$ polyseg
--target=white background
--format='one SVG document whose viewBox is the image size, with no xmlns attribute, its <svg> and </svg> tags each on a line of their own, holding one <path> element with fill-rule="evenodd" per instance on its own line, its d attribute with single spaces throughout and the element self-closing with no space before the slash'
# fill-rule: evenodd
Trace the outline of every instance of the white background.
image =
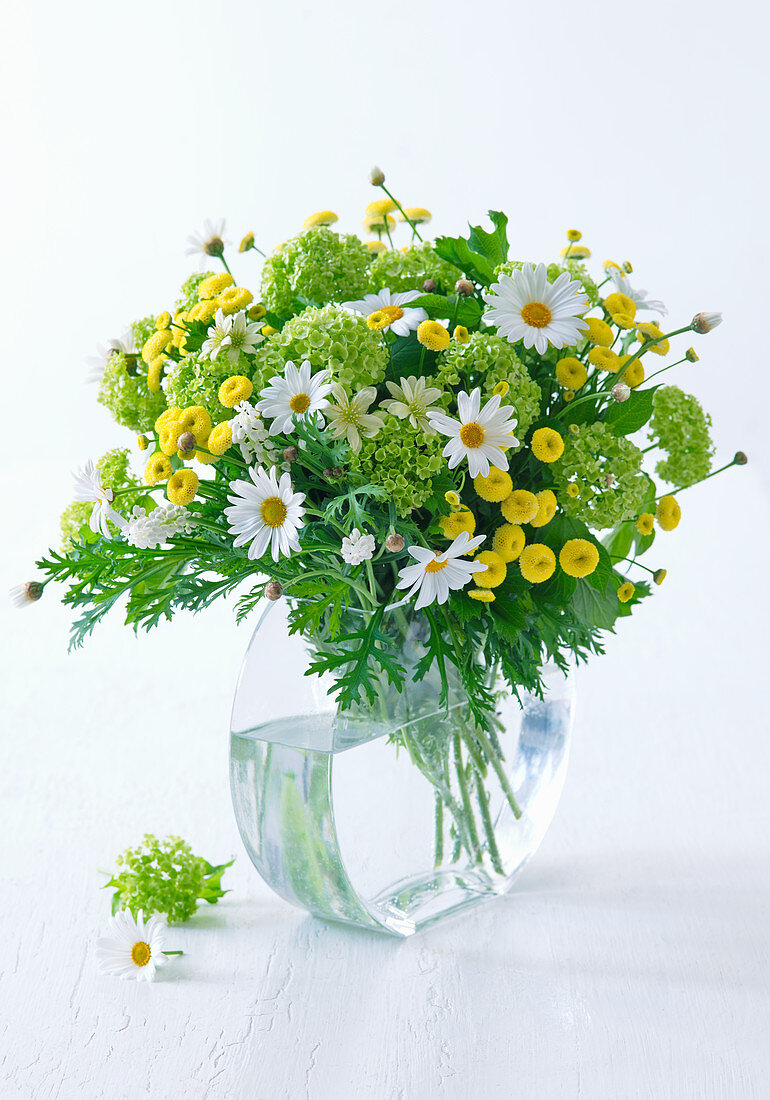
<svg viewBox="0 0 770 1100">
<path fill-rule="evenodd" d="M 378 162 L 404 203 L 431 207 L 436 232 L 454 232 L 492 207 L 508 211 L 513 254 L 548 259 L 561 247 L 566 227 L 580 226 L 596 259 L 632 260 L 635 282 L 664 300 L 676 325 L 698 310 L 723 309 L 725 325 L 694 342 L 702 359 L 675 378 L 711 410 L 720 457 L 745 448 L 752 462 L 683 495 L 682 525 L 655 546 L 668 580 L 581 677 L 576 749 L 564 799 L 546 843 L 511 897 L 401 945 L 313 922 L 269 894 L 242 853 L 228 804 L 225 744 L 229 701 L 249 627 L 234 628 L 228 607 L 177 622 L 139 640 L 111 622 L 82 653 L 66 657 L 67 616 L 51 597 L 22 614 L 2 610 L 3 731 L 0 746 L 0 1097 L 453 1098 L 766 1097 L 770 1092 L 767 1046 L 768 992 L 767 509 L 767 13 L 760 4 L 362 3 L 84 3 L 9 5 L 3 13 L 2 221 L 3 587 L 30 576 L 34 558 L 57 540 L 57 515 L 70 498 L 71 468 L 129 440 L 82 384 L 85 357 L 133 318 L 168 307 L 188 269 L 184 239 L 206 217 L 226 216 L 231 240 L 252 228 L 265 248 L 296 232 L 307 213 L 331 206 L 352 231 L 372 194 L 365 173 Z M 145 831 L 178 832 L 214 862 L 238 854 L 227 899 L 175 933 L 187 953 L 155 987 L 129 987 L 96 974 L 92 947 L 109 911 L 98 871 Z M 236 276 L 257 288 L 253 255 L 236 258 Z"/>
</svg>

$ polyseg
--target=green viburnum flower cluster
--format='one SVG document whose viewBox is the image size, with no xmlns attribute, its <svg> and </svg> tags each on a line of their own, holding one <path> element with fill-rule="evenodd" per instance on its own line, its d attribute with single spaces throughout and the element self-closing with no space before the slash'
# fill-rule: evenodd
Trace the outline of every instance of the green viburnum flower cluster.
<svg viewBox="0 0 770 1100">
<path fill-rule="evenodd" d="M 600 301 L 600 294 L 596 283 L 592 278 L 583 263 L 569 259 L 559 263 L 550 263 L 546 268 L 548 283 L 553 283 L 562 274 L 566 272 L 582 286 L 591 306 L 596 307 Z M 497 266 L 495 270 L 496 277 L 502 274 L 511 275 L 514 270 L 520 270 L 525 266 L 525 261 L 509 260 Z"/>
<path fill-rule="evenodd" d="M 222 405 L 218 398 L 219 387 L 224 380 L 232 375 L 239 374 L 250 376 L 252 369 L 250 362 L 242 353 L 234 364 L 224 355 L 213 361 L 201 351 L 188 354 L 171 368 L 167 377 L 166 398 L 168 405 L 183 408 L 198 405 L 205 407 L 215 424 L 233 415 L 233 410 Z"/>
<path fill-rule="evenodd" d="M 166 400 L 163 392 L 152 393 L 147 386 L 146 366 L 138 356 L 113 353 L 108 358 L 100 386 L 97 400 L 107 408 L 118 423 L 135 432 L 144 432 L 152 429 L 156 419 L 166 409 Z M 137 328 L 138 322 L 131 328 L 140 347 L 142 330 Z"/>
<path fill-rule="evenodd" d="M 169 922 L 187 921 L 197 911 L 199 899 L 214 904 L 227 892 L 220 887 L 223 872 L 235 861 L 215 866 L 194 855 L 189 845 L 178 836 L 169 836 L 161 840 L 151 834 L 145 834 L 141 845 L 128 849 L 116 858 L 117 871 L 105 886 L 115 888 L 112 903 L 113 914 L 120 909 L 129 909 L 135 914 L 141 908 L 146 916 L 156 913 L 165 914 Z"/>
<path fill-rule="evenodd" d="M 702 479 L 710 472 L 714 448 L 710 435 L 711 417 L 705 412 L 697 399 L 673 385 L 657 389 L 653 398 L 653 414 L 650 424 L 649 438 L 668 454 L 667 458 L 660 461 L 655 468 L 658 475 L 671 484 L 686 486 Z"/>
<path fill-rule="evenodd" d="M 389 359 L 381 334 L 370 330 L 363 316 L 349 313 L 337 305 L 329 305 L 323 308 L 308 308 L 288 322 L 279 334 L 269 337 L 264 353 L 260 347 L 255 357 L 258 370 L 264 371 L 264 366 L 272 367 L 270 356 L 276 349 L 284 362 L 291 360 L 298 366 L 305 360 L 309 360 L 314 369 L 328 369 L 333 379 L 339 381 L 350 391 L 378 383 L 384 378 Z"/>
<path fill-rule="evenodd" d="M 198 289 L 201 283 L 206 279 L 212 276 L 216 272 L 210 271 L 195 272 L 183 283 L 180 289 L 180 295 L 176 303 L 175 309 L 185 311 L 191 309 L 198 301 Z"/>
<path fill-rule="evenodd" d="M 637 514 L 645 493 L 647 481 L 639 475 L 643 458 L 642 452 L 630 440 L 615 435 L 607 425 L 598 422 L 580 426 L 577 433 L 566 433 L 564 454 L 551 467 L 560 506 L 566 514 L 583 521 L 595 530 L 606 529 Z M 574 498 L 567 493 L 567 487 L 571 482 L 577 485 L 580 494 Z"/>
<path fill-rule="evenodd" d="M 455 284 L 462 274 L 455 266 L 440 258 L 430 244 L 425 242 L 411 245 L 403 249 L 383 251 L 377 254 L 371 266 L 370 275 L 370 291 L 375 292 L 387 287 L 394 293 L 412 290 L 421 290 L 425 280 L 430 278 L 436 281 L 440 291 L 447 294 L 453 292 Z"/>
<path fill-rule="evenodd" d="M 408 421 L 387 414 L 382 431 L 374 439 L 364 440 L 360 453 L 351 455 L 351 469 L 360 473 L 370 482 L 387 489 L 400 516 L 406 516 L 414 509 L 420 507 L 432 494 L 432 478 L 446 466 L 442 455 L 443 437 L 413 428 Z"/>
<path fill-rule="evenodd" d="M 130 511 L 137 504 L 150 507 L 154 504 L 146 495 L 146 488 L 132 474 L 129 467 L 129 450 L 120 448 L 108 450 L 95 464 L 102 480 L 102 484 L 113 491 L 135 489 L 135 492 L 127 492 L 121 495 L 121 510 Z M 88 525 L 94 504 L 86 501 L 73 501 L 63 512 L 60 518 L 60 526 L 62 538 L 62 549 L 67 551 L 80 536 L 80 530 L 84 525 Z M 109 528 L 114 537 L 118 533 L 116 527 L 108 520 Z"/>
<path fill-rule="evenodd" d="M 468 392 L 476 386 L 481 386 L 483 399 L 489 399 L 495 386 L 504 380 L 510 388 L 503 403 L 514 406 L 518 420 L 516 435 L 521 441 L 540 412 L 541 390 L 538 384 L 532 381 L 527 370 L 508 341 L 498 336 L 479 332 L 473 333 L 467 343 L 459 344 L 455 341 L 438 357 L 436 375 L 438 384 L 445 387 L 466 388 Z M 520 448 L 512 448 L 510 454 Z"/>
<path fill-rule="evenodd" d="M 130 330 L 133 336 L 136 346 L 140 353 L 143 346 L 146 342 L 156 331 L 156 320 L 155 316 L 151 315 L 135 321 L 131 323 Z"/>
<path fill-rule="evenodd" d="M 289 317 L 301 309 L 303 302 L 320 305 L 330 301 L 342 301 L 360 298 L 368 287 L 371 253 L 356 236 L 339 234 L 325 227 L 319 226 L 307 230 L 278 247 L 265 262 L 262 273 L 261 298 L 266 309 L 284 317 Z"/>
</svg>

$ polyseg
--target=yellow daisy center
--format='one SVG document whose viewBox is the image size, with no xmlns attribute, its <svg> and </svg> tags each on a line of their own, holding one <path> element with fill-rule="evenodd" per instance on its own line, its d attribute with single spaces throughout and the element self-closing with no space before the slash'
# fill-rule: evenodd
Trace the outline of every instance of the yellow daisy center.
<svg viewBox="0 0 770 1100">
<path fill-rule="evenodd" d="M 264 500 L 261 506 L 261 513 L 263 521 L 267 526 L 274 527 L 280 527 L 286 518 L 287 512 L 286 504 L 277 496 L 272 496 Z"/>
<path fill-rule="evenodd" d="M 538 302 L 529 302 L 522 306 L 521 315 L 524 322 L 529 325 L 536 328 L 542 328 L 547 326 L 550 322 L 552 318 L 551 310 L 544 303 Z"/>
<path fill-rule="evenodd" d="M 305 393 L 299 393 L 292 396 L 289 403 L 292 412 L 300 414 L 304 413 L 309 407 L 311 403 L 310 397 Z"/>
<path fill-rule="evenodd" d="M 132 961 L 136 966 L 141 967 L 145 966 L 150 961 L 151 955 L 151 951 L 149 945 L 143 941 L 138 941 L 131 947 L 131 957 Z"/>
<path fill-rule="evenodd" d="M 443 571 L 446 567 L 447 562 L 441 562 L 434 559 L 425 566 L 425 574 L 434 574 Z"/>
<path fill-rule="evenodd" d="M 468 448 L 476 448 L 482 445 L 485 435 L 483 428 L 476 422 L 470 422 L 462 426 L 459 434 L 461 442 Z"/>
</svg>

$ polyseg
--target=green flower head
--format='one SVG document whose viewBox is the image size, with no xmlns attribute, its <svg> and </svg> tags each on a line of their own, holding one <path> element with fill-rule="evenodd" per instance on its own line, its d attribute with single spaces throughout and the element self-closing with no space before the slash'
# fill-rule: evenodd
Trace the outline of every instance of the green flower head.
<svg viewBox="0 0 770 1100">
<path fill-rule="evenodd" d="M 351 456 L 351 465 L 354 471 L 359 472 L 372 484 L 384 487 L 390 495 L 399 515 L 403 517 L 422 505 L 432 494 L 432 478 L 446 468 L 442 455 L 443 437 L 412 428 L 410 424 L 392 415 L 387 415 L 382 430 L 375 439 L 364 441 L 360 452 Z"/>
<path fill-rule="evenodd" d="M 626 438 L 616 436 L 606 424 L 598 423 L 580 426 L 577 434 L 567 433 L 565 437 L 565 448 L 561 457 L 550 466 L 559 502 L 565 513 L 578 519 L 597 530 L 606 529 L 637 514 L 648 483 L 640 474 L 643 456 L 641 451 Z M 578 494 L 575 498 L 567 493 L 567 486 L 572 483 L 577 486 Z"/>
<path fill-rule="evenodd" d="M 163 392 L 152 393 L 147 386 L 147 366 L 138 355 L 128 355 L 113 352 L 108 358 L 100 386 L 97 400 L 108 408 L 117 422 L 135 432 L 144 432 L 152 429 L 156 419 L 166 409 L 166 400 Z M 142 344 L 142 331 L 137 327 L 142 323 L 138 322 L 132 327 L 138 346 Z"/>
<path fill-rule="evenodd" d="M 412 290 L 422 290 L 424 281 L 429 278 L 435 280 L 440 291 L 444 293 L 453 292 L 455 284 L 462 274 L 455 266 L 440 258 L 433 248 L 428 242 L 411 245 L 403 249 L 383 251 L 377 254 L 371 266 L 369 290 L 375 293 L 386 287 L 394 293 Z"/>
<path fill-rule="evenodd" d="M 667 386 L 656 390 L 653 399 L 653 414 L 650 424 L 649 438 L 667 453 L 667 457 L 659 462 L 656 467 L 657 474 L 672 485 L 686 486 L 703 479 L 711 470 L 714 447 L 710 435 L 711 419 L 694 396 L 685 393 L 676 386 Z"/>
<path fill-rule="evenodd" d="M 125 515 L 137 504 L 149 507 L 153 507 L 153 501 L 146 494 L 146 486 L 135 477 L 130 469 L 130 458 L 128 449 L 116 448 L 107 452 L 95 463 L 104 486 L 116 492 L 121 491 L 120 501 L 116 503 L 116 510 Z M 80 537 L 80 530 L 84 525 L 88 525 L 94 504 L 83 501 L 74 501 L 66 508 L 59 519 L 62 538 L 62 547 L 66 552 Z M 108 519 L 108 526 L 113 537 L 118 534 L 117 528 Z"/>
<path fill-rule="evenodd" d="M 270 337 L 266 343 L 258 348 L 254 358 L 256 365 L 255 373 L 260 370 L 263 383 L 277 371 L 273 369 L 275 352 L 279 353 L 283 364 L 290 360 L 299 366 L 304 360 L 309 360 L 314 368 L 328 368 L 333 379 L 340 382 L 350 393 L 363 386 L 376 384 L 384 378 L 388 360 L 388 353 L 381 334 L 370 330 L 363 316 L 350 313 L 338 306 L 329 305 L 323 308 L 309 307 L 288 322 L 280 333 Z"/>
<path fill-rule="evenodd" d="M 156 317 L 152 315 L 133 322 L 129 327 L 135 341 L 135 345 L 140 351 L 146 342 L 156 331 Z"/>
<path fill-rule="evenodd" d="M 355 235 L 341 235 L 323 226 L 317 226 L 309 229 L 279 246 L 265 262 L 262 270 L 261 300 L 267 310 L 287 318 L 296 313 L 303 303 L 321 305 L 330 301 L 358 300 L 368 288 L 371 254 Z"/>
<path fill-rule="evenodd" d="M 183 283 L 180 292 L 180 296 L 176 303 L 176 310 L 186 311 L 190 309 L 198 303 L 198 289 L 201 283 L 215 273 L 211 271 L 195 272 Z"/>
<path fill-rule="evenodd" d="M 219 387 L 226 378 L 239 374 L 248 377 L 252 374 L 252 365 L 243 353 L 234 364 L 224 355 L 213 361 L 207 355 L 199 351 L 187 355 L 171 368 L 166 385 L 166 398 L 169 406 L 185 407 L 199 405 L 205 407 L 215 424 L 233 415 L 233 410 L 221 405 L 218 398 Z"/>
<path fill-rule="evenodd" d="M 527 370 L 508 341 L 500 336 L 475 332 L 465 344 L 452 343 L 448 349 L 437 358 L 437 383 L 454 389 L 463 388 L 468 392 L 478 385 L 482 389 L 482 399 L 488 399 L 498 382 L 506 382 L 510 388 L 502 403 L 515 407 L 517 420 L 516 437 L 523 440 L 530 426 L 539 415 L 541 391 L 537 383 L 532 381 Z M 511 448 L 511 454 L 520 448 Z"/>
</svg>

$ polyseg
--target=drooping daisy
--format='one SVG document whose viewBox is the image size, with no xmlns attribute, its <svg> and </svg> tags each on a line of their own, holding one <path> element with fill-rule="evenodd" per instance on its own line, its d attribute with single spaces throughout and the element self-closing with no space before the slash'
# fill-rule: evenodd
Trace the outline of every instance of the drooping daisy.
<svg viewBox="0 0 770 1100">
<path fill-rule="evenodd" d="M 485 571 L 486 565 L 482 562 L 468 560 L 463 556 L 473 551 L 484 541 L 486 536 L 482 535 L 471 538 L 467 531 L 463 530 L 443 553 L 437 554 L 428 548 L 416 544 L 407 548 L 417 563 L 403 567 L 399 572 L 400 579 L 396 588 L 409 590 L 398 603 L 389 606 L 388 611 L 405 603 L 418 592 L 415 609 L 419 610 L 435 602 L 441 605 L 447 602 L 450 591 L 461 589 L 469 582 L 474 573 Z"/>
<path fill-rule="evenodd" d="M 153 916 L 145 921 L 143 911 L 139 910 L 135 919 L 130 910 L 122 910 L 111 918 L 108 935 L 98 940 L 96 954 L 100 970 L 104 973 L 116 975 L 124 979 L 154 981 L 157 968 L 168 963 L 168 957 L 163 951 L 166 926 L 165 921 L 159 916 Z"/>
<path fill-rule="evenodd" d="M 231 362 L 236 362 L 241 352 L 253 352 L 258 344 L 264 340 L 264 336 L 260 334 L 261 324 L 247 322 L 245 311 L 225 316 L 220 307 L 215 314 L 213 323 L 208 330 L 208 336 L 202 345 L 202 350 L 214 362 L 223 351 Z"/>
<path fill-rule="evenodd" d="M 354 528 L 349 535 L 342 539 L 340 552 L 345 562 L 351 565 L 357 565 L 373 557 L 376 543 L 373 535 L 361 532 L 358 528 Z"/>
<path fill-rule="evenodd" d="M 213 221 L 205 219 L 202 232 L 190 234 L 187 239 L 186 255 L 193 255 L 200 254 L 202 263 L 209 257 L 222 257 L 226 243 L 224 239 L 225 227 L 224 219 Z"/>
<path fill-rule="evenodd" d="M 376 398 L 376 388 L 367 386 L 349 399 L 343 387 L 338 383 L 334 383 L 330 389 L 335 402 L 329 405 L 326 411 L 331 437 L 337 439 L 345 437 L 355 453 L 361 449 L 361 437 L 373 439 L 383 427 L 383 420 L 380 415 L 368 413 L 369 407 Z"/>
<path fill-rule="evenodd" d="M 122 531 L 126 528 L 126 520 L 113 509 L 111 503 L 114 496 L 113 491 L 109 488 L 102 486 L 100 474 L 90 458 L 85 465 L 74 473 L 75 486 L 74 497 L 75 501 L 93 502 L 94 506 L 90 519 L 90 527 L 93 532 L 101 534 L 105 538 L 111 538 L 107 522 L 109 520 Z"/>
<path fill-rule="evenodd" d="M 432 412 L 429 418 L 430 427 L 451 438 L 441 453 L 448 459 L 448 467 L 453 470 L 466 457 L 471 477 L 488 476 L 491 465 L 503 470 L 508 470 L 508 460 L 502 448 L 518 445 L 518 440 L 511 435 L 517 424 L 513 407 L 499 405 L 502 399 L 499 394 L 493 395 L 481 409 L 481 390 L 477 387 L 468 395 L 464 390 L 457 394 L 459 421 L 441 412 Z"/>
<path fill-rule="evenodd" d="M 327 395 L 331 392 L 332 386 L 325 369 L 312 376 L 311 362 L 306 359 L 298 370 L 292 360 L 286 363 L 284 377 L 275 377 L 262 392 L 255 408 L 268 418 L 273 418 L 270 436 L 290 431 L 297 417 L 313 417 L 328 407 Z"/>
<path fill-rule="evenodd" d="M 636 306 L 637 310 L 648 310 L 657 312 L 662 315 L 666 315 L 668 311 L 662 301 L 648 298 L 646 289 L 636 289 L 632 287 L 626 274 L 620 270 L 612 268 L 609 273 L 613 283 L 619 292 L 624 294 L 632 300 Z"/>
<path fill-rule="evenodd" d="M 20 608 L 31 605 L 39 600 L 42 596 L 44 590 L 44 586 L 41 582 L 35 581 L 31 581 L 11 587 L 9 594 L 11 601 L 15 607 Z"/>
<path fill-rule="evenodd" d="M 564 271 L 552 284 L 548 282 L 546 267 L 542 262 L 536 266 L 526 265 L 520 270 L 514 270 L 512 276 L 501 275 L 499 281 L 491 285 L 485 296 L 488 307 L 482 318 L 485 322 L 497 327 L 500 335 L 505 336 L 512 344 L 522 340 L 526 348 L 535 347 L 539 354 L 544 354 L 550 342 L 556 349 L 576 344 L 581 331 L 586 327 L 580 316 L 589 306 L 581 285 Z"/>
<path fill-rule="evenodd" d="M 417 328 L 428 316 L 424 308 L 405 308 L 410 302 L 422 296 L 419 291 L 409 291 L 392 294 L 387 287 L 374 294 L 368 294 L 361 300 L 342 302 L 343 308 L 365 315 L 370 328 L 379 331 L 390 329 L 397 335 L 406 336 Z"/>
<path fill-rule="evenodd" d="M 138 355 L 136 345 L 131 331 L 127 330 L 122 339 L 110 339 L 106 345 L 97 345 L 97 354 L 86 359 L 89 371 L 85 379 L 86 384 L 101 384 L 105 369 L 110 358 L 113 354 Z"/>
<path fill-rule="evenodd" d="M 409 376 L 401 378 L 398 384 L 386 380 L 386 386 L 392 395 L 392 399 L 386 399 L 381 402 L 382 407 L 400 419 L 408 419 L 412 427 L 419 428 L 430 433 L 435 432 L 429 422 L 429 417 L 440 410 L 432 407 L 434 402 L 441 396 L 441 389 L 427 385 L 424 377 Z"/>
<path fill-rule="evenodd" d="M 280 555 L 288 556 L 300 548 L 298 529 L 304 527 L 304 493 L 295 493 L 288 473 L 283 473 L 279 482 L 275 469 L 268 471 L 261 467 L 248 469 L 250 481 L 236 480 L 231 483 L 232 495 L 227 496 L 231 506 L 225 509 L 230 533 L 235 535 L 234 546 L 239 547 L 249 543 L 248 555 L 251 560 L 259 560 L 270 549 L 273 560 L 277 561 Z"/>
<path fill-rule="evenodd" d="M 239 445 L 243 457 L 246 462 L 255 462 L 261 465 L 273 465 L 276 460 L 276 454 L 266 426 L 260 415 L 251 403 L 245 400 L 235 405 L 235 414 L 228 423 L 231 431 L 231 443 Z"/>
</svg>

